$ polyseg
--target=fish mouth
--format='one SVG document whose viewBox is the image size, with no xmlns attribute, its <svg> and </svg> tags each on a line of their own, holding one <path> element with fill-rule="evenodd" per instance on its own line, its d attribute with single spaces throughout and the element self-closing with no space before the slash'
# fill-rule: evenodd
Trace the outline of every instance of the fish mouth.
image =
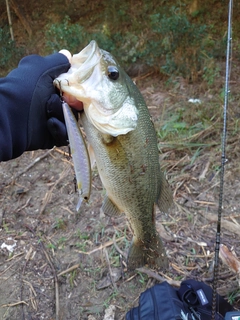
<svg viewBox="0 0 240 320">
<path fill-rule="evenodd" d="M 73 70 L 75 65 L 79 67 L 77 67 L 79 77 L 78 80 L 79 84 L 83 82 L 90 77 L 92 73 L 94 68 L 99 62 L 102 56 L 102 54 L 96 42 L 96 41 L 93 40 L 78 54 L 73 55 L 72 60 L 72 64 Z"/>
</svg>

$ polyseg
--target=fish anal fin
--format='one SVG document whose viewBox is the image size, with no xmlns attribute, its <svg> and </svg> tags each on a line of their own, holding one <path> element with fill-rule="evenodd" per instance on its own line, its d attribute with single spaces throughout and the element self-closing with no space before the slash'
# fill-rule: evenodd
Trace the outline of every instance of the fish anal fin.
<svg viewBox="0 0 240 320">
<path fill-rule="evenodd" d="M 123 212 L 121 211 L 120 211 L 118 207 L 110 200 L 108 196 L 105 196 L 102 206 L 102 208 L 101 208 L 105 215 L 106 214 L 108 216 L 112 217 L 117 216 Z"/>
<path fill-rule="evenodd" d="M 152 238 L 150 242 L 145 243 L 138 240 L 134 237 L 130 248 L 128 254 L 128 258 L 127 265 L 129 270 L 133 270 L 137 268 L 142 267 L 146 265 L 151 268 L 155 268 L 165 270 L 168 268 L 168 261 L 164 247 L 162 241 L 158 235 L 157 235 Z"/>
<path fill-rule="evenodd" d="M 160 190 L 159 196 L 157 202 L 159 208 L 161 212 L 168 212 L 169 208 L 172 206 L 173 202 L 173 195 L 170 187 L 163 173 L 161 173 L 160 184 L 161 187 Z"/>
</svg>

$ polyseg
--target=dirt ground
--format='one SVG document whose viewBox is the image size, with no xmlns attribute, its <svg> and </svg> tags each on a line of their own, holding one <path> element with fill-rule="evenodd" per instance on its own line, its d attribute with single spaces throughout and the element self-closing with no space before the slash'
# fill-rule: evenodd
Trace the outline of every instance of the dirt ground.
<svg viewBox="0 0 240 320">
<path fill-rule="evenodd" d="M 100 210 L 104 192 L 97 171 L 94 171 L 91 198 L 90 203 L 82 206 L 80 212 L 76 213 L 75 209 L 78 199 L 75 189 L 73 167 L 66 148 L 25 153 L 19 158 L 0 164 L 0 320 L 32 319 L 91 320 L 104 319 L 106 309 L 111 305 L 115 307 L 115 320 L 124 319 L 126 312 L 132 307 L 137 305 L 140 293 L 159 280 L 154 279 L 158 276 L 171 282 L 191 278 L 205 281 L 208 285 L 212 285 L 215 235 L 219 193 L 219 169 L 221 164 L 220 135 L 212 135 L 205 132 L 199 133 L 199 138 L 206 143 L 211 140 L 211 146 L 198 153 L 187 147 L 167 147 L 159 141 L 161 165 L 166 174 L 173 191 L 175 204 L 168 214 L 157 212 L 157 227 L 164 242 L 170 265 L 168 272 L 154 271 L 153 277 L 148 276 L 148 269 L 132 272 L 127 271 L 124 255 L 130 244 L 132 235 L 124 215 L 115 220 L 103 215 Z M 218 104 L 222 109 L 222 102 L 211 93 L 195 85 L 194 89 L 189 85 L 176 84 L 176 88 L 169 90 L 161 85 L 161 79 L 150 77 L 137 82 L 142 90 L 157 130 L 162 124 L 163 108 L 172 112 L 180 105 L 184 108 L 192 108 L 192 113 L 202 106 L 187 102 L 191 98 L 198 98 L 206 105 Z M 235 135 L 230 139 L 227 151 L 228 160 L 225 170 L 224 199 L 221 242 L 240 257 L 239 239 L 240 203 L 239 128 L 236 121 Z M 240 299 L 238 283 L 239 276 L 221 262 L 219 276 L 218 291 L 226 297 L 239 309 Z M 112 279 L 117 281 L 112 283 L 108 272 L 112 272 Z M 235 108 L 240 105 L 236 103 Z"/>
</svg>

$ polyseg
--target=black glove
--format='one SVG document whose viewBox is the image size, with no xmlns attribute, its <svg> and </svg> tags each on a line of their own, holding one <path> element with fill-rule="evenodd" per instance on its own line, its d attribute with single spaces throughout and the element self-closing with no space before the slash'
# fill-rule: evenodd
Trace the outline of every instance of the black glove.
<svg viewBox="0 0 240 320">
<path fill-rule="evenodd" d="M 35 81 L 35 86 L 32 86 L 31 98 L 28 123 L 28 141 L 27 150 L 44 149 L 53 147 L 54 145 L 59 146 L 67 144 L 67 135 L 66 128 L 64 124 L 64 119 L 60 97 L 56 94 L 57 90 L 53 85 L 53 80 L 60 74 L 68 71 L 70 65 L 67 58 L 61 54 L 56 54 L 43 58 L 39 56 L 29 56 L 25 58 L 20 62 L 19 67 L 24 68 L 25 74 L 25 79 L 28 77 L 33 78 L 33 85 Z"/>
<path fill-rule="evenodd" d="M 49 140 L 50 145 L 53 138 L 53 144 L 49 146 L 51 147 L 55 145 L 56 146 L 64 146 L 68 144 L 68 138 L 62 107 L 62 101 L 59 96 L 58 94 L 52 94 L 46 105 L 47 111 L 47 118 L 48 116 L 47 125 L 48 129 L 51 136 Z M 78 120 L 78 111 L 74 109 L 72 109 L 72 111 L 76 119 Z"/>
<path fill-rule="evenodd" d="M 57 53 L 44 57 L 36 55 L 31 55 L 26 57 L 21 60 L 18 67 L 9 73 L 7 77 L 0 79 L 0 160 L 8 160 L 21 155 L 24 151 L 31 150 L 51 148 L 55 145 L 60 146 L 67 144 L 67 134 L 62 110 L 61 101 L 57 90 L 53 85 L 53 80 L 62 73 L 67 72 L 70 67 L 69 60 L 62 54 Z"/>
</svg>

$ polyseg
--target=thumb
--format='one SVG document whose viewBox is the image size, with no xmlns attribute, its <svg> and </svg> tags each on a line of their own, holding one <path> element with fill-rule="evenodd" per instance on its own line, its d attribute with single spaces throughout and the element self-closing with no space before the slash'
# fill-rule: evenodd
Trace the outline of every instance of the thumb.
<svg viewBox="0 0 240 320">
<path fill-rule="evenodd" d="M 54 54 L 47 56 L 43 58 L 45 60 L 45 75 L 47 75 L 53 79 L 53 80 L 57 77 L 62 73 L 64 73 L 68 71 L 71 65 L 70 66 L 69 60 L 64 54 L 60 53 L 54 53 Z M 43 77 L 44 75 L 44 74 L 42 75 Z"/>
<path fill-rule="evenodd" d="M 71 52 L 65 49 L 63 49 L 58 52 L 64 55 L 68 58 L 70 64 L 71 64 L 72 56 L 72 54 L 70 53 Z"/>
</svg>

